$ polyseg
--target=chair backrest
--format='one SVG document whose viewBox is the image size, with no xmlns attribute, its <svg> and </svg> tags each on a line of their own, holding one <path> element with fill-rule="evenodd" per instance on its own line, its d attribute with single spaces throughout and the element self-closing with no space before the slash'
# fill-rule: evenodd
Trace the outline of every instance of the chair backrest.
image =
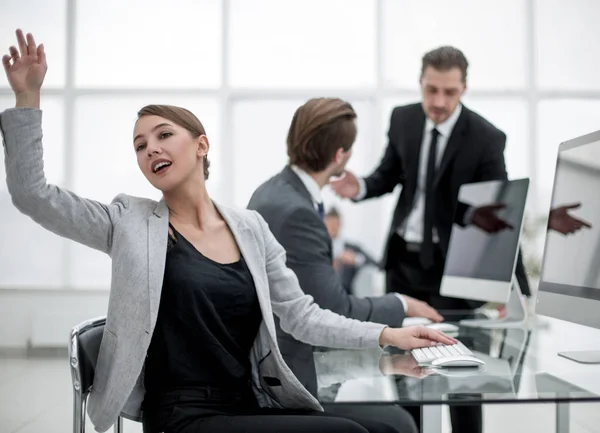
<svg viewBox="0 0 600 433">
<path fill-rule="evenodd" d="M 73 429 L 74 433 L 85 433 L 86 404 L 87 396 L 93 384 L 96 364 L 103 335 L 104 328 L 106 321 L 106 317 L 100 317 L 80 323 L 72 329 L 69 347 L 69 359 L 71 370 L 72 382 L 74 390 L 74 398 Z M 123 428 L 122 422 L 122 418 L 119 416 L 115 425 L 115 432 L 121 433 Z"/>
<path fill-rule="evenodd" d="M 71 339 L 69 347 L 69 356 L 74 390 L 84 396 L 90 391 L 93 381 L 96 363 L 106 321 L 106 317 L 101 317 L 86 321 L 74 327 L 71 332 Z"/>
</svg>

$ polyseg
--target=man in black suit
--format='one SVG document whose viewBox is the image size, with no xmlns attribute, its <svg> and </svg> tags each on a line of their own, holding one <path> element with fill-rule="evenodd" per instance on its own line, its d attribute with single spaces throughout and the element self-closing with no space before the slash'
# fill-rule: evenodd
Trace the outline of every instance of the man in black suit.
<svg viewBox="0 0 600 433">
<path fill-rule="evenodd" d="M 444 46 L 427 53 L 423 56 L 420 82 L 422 99 L 420 103 L 397 107 L 393 110 L 388 134 L 389 142 L 381 163 L 371 175 L 362 179 L 349 172 L 339 180 L 332 182 L 332 186 L 338 195 L 358 201 L 381 196 L 393 191 L 398 184 L 402 185 L 402 191 L 395 209 L 384 256 L 388 292 L 398 292 L 423 300 L 439 310 L 472 310 L 482 304 L 477 302 L 440 296 L 439 291 L 452 226 L 455 221 L 461 225 L 474 224 L 487 231 L 492 209 L 476 209 L 463 206 L 456 213 L 459 189 L 464 184 L 489 180 L 507 179 L 504 156 L 506 135 L 478 114 L 461 104 L 461 98 L 466 89 L 468 62 L 462 52 L 456 48 Z M 460 410 L 451 410 L 454 432 L 481 431 L 481 411 L 467 410 L 469 416 L 457 416 L 466 412 Z M 529 289 L 520 257 L 517 271 L 522 291 L 528 295 Z"/>
<path fill-rule="evenodd" d="M 461 104 L 461 97 L 466 89 L 467 61 L 461 51 L 452 47 L 441 47 L 426 54 L 423 58 L 421 82 L 423 102 L 394 108 L 388 135 L 389 143 L 379 167 L 368 177 L 361 179 L 347 171 L 342 179 L 331 182 L 338 195 L 359 201 L 380 196 L 393 191 L 399 183 L 403 187 L 395 211 L 385 250 L 383 263 L 386 270 L 388 291 L 404 293 L 425 300 L 438 309 L 471 309 L 479 305 L 466 300 L 443 297 L 439 295 L 439 288 L 453 223 L 477 225 L 485 230 L 489 230 L 486 224 L 493 209 L 469 209 L 462 205 L 456 213 L 459 189 L 464 184 L 489 180 L 507 179 L 504 158 L 506 135 L 478 114 Z M 522 289 L 525 294 L 530 294 L 526 284 Z"/>
<path fill-rule="evenodd" d="M 312 296 L 320 306 L 347 317 L 363 321 L 371 321 L 399 327 L 405 316 L 424 316 L 438 322 L 443 318 L 426 303 L 395 293 L 380 297 L 359 298 L 348 294 L 343 288 L 339 276 L 333 267 L 332 243 L 323 220 L 325 215 L 321 192 L 331 177 L 342 173 L 349 158 L 356 136 L 355 113 L 351 105 L 344 101 L 333 98 L 310 99 L 297 110 L 292 119 L 287 140 L 289 163 L 283 170 L 260 186 L 251 197 L 247 208 L 258 211 L 266 221 L 277 240 L 286 250 L 288 267 L 295 272 L 304 291 Z M 277 327 L 280 348 L 285 361 L 308 391 L 317 396 L 317 384 L 313 353 L 313 347 L 298 341 Z M 405 421 L 401 423 L 407 429 L 413 423 L 409 416 L 399 408 L 369 407 L 360 415 L 389 419 L 390 413 L 397 412 L 403 414 Z M 359 408 L 352 407 L 355 414 Z M 397 419 L 389 424 L 398 424 Z M 328 410 L 336 411 L 335 406 Z"/>
</svg>

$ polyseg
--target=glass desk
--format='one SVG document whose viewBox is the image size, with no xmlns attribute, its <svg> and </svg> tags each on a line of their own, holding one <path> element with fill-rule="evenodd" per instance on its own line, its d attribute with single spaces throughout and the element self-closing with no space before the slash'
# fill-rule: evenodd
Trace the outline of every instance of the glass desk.
<svg viewBox="0 0 600 433">
<path fill-rule="evenodd" d="M 330 405 L 379 404 L 421 405 L 422 433 L 441 432 L 442 414 L 441 405 L 461 405 L 551 403 L 556 405 L 556 432 L 563 433 L 569 432 L 569 404 L 580 402 L 600 402 L 600 365 L 581 364 L 558 356 L 558 351 L 573 350 L 600 349 L 600 331 L 550 318 L 539 316 L 530 319 L 526 328 L 488 330 L 461 327 L 457 338 L 473 351 L 475 355 L 487 363 L 478 369 L 428 369 L 418 367 L 410 354 L 391 348 L 360 351 L 315 349 L 315 362 L 319 386 L 319 400 Z M 351 391 L 340 394 L 341 384 Z"/>
</svg>

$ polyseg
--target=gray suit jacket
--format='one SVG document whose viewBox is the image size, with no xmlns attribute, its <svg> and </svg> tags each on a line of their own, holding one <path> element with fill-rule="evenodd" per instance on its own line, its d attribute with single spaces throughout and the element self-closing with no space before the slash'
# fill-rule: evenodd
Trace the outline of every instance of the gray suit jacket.
<svg viewBox="0 0 600 433">
<path fill-rule="evenodd" d="M 41 111 L 34 109 L 11 109 L 0 114 L 0 125 L 4 138 L 6 172 L 8 189 L 17 208 L 50 231 L 109 254 L 112 259 L 112 279 L 106 325 L 99 353 L 93 386 L 88 403 L 88 413 L 96 429 L 102 433 L 111 427 L 120 412 L 133 419 L 140 420 L 144 390 L 142 385 L 144 362 L 157 319 L 166 254 L 169 212 L 165 203 L 120 194 L 108 205 L 79 197 L 71 192 L 47 183 L 43 172 Z M 350 320 L 320 308 L 301 290 L 295 275 L 285 264 L 285 252 L 272 235 L 263 219 L 255 212 L 232 209 L 218 205 L 219 210 L 232 232 L 253 276 L 263 317 L 251 354 L 253 390 L 261 406 L 322 410 L 318 401 L 306 391 L 285 363 L 278 347 L 273 313 L 279 317 L 282 328 L 298 339 L 310 344 L 344 348 L 376 348 L 383 325 Z"/>
<path fill-rule="evenodd" d="M 267 222 L 277 241 L 285 248 L 287 255 L 287 266 L 295 272 L 304 292 L 313 296 L 318 305 L 341 315 L 363 321 L 370 321 L 400 327 L 405 316 L 401 301 L 393 293 L 380 297 L 359 298 L 349 294 L 344 290 L 338 273 L 333 269 L 331 241 L 326 228 L 315 209 L 311 195 L 295 172 L 289 167 L 285 167 L 283 171 L 267 181 L 256 190 L 250 200 L 248 208 L 258 211 Z M 279 345 L 285 361 L 307 389 L 314 395 L 318 392 L 312 346 L 302 343 L 278 326 Z"/>
</svg>

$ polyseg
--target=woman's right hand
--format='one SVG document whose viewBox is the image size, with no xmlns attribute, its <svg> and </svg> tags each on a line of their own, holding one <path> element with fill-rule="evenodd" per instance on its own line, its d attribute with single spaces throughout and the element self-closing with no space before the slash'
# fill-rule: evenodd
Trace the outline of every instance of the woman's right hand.
<svg viewBox="0 0 600 433">
<path fill-rule="evenodd" d="M 379 343 L 382 346 L 393 346 L 405 350 L 413 350 L 411 349 L 433 346 L 438 344 L 451 345 L 456 344 L 457 340 L 439 331 L 423 326 L 410 326 L 402 328 L 392 328 L 388 327 L 384 328 L 380 336 Z"/>
<path fill-rule="evenodd" d="M 17 107 L 32 107 L 39 108 L 39 94 L 47 69 L 47 64 L 43 44 L 38 47 L 32 35 L 28 33 L 26 39 L 21 29 L 17 29 L 16 33 L 19 49 L 13 46 L 9 48 L 10 55 L 3 55 L 2 61 L 9 83 L 15 94 L 17 101 Z"/>
</svg>

